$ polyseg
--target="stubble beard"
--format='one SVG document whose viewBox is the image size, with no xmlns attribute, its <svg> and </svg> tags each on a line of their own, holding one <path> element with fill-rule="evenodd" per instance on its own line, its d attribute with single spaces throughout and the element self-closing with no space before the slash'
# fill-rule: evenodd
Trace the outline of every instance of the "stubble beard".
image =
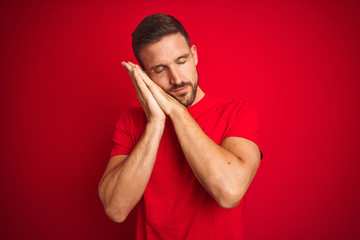
<svg viewBox="0 0 360 240">
<path fill-rule="evenodd" d="M 186 82 L 180 83 L 182 84 L 174 85 L 173 87 L 166 92 L 180 103 L 186 107 L 188 107 L 192 105 L 195 100 L 197 91 L 199 78 L 198 77 L 198 72 L 197 74 L 197 80 L 194 85 L 189 82 L 185 83 Z M 186 87 L 184 86 L 189 86 L 191 89 L 191 91 L 180 95 L 179 96 L 175 96 L 170 92 L 172 91 L 179 88 Z"/>
</svg>

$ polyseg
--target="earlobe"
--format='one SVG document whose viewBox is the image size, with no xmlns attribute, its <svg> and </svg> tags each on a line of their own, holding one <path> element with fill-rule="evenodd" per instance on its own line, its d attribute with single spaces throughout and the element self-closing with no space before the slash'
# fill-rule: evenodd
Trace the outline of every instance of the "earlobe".
<svg viewBox="0 0 360 240">
<path fill-rule="evenodd" d="M 192 45 L 191 48 L 191 53 L 194 60 L 196 67 L 198 63 L 197 49 L 195 45 Z"/>
</svg>

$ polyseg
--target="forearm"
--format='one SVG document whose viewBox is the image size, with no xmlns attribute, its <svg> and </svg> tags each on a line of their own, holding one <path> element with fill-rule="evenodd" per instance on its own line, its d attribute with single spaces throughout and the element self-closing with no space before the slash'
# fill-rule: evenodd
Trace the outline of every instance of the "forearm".
<svg viewBox="0 0 360 240">
<path fill-rule="evenodd" d="M 159 86 L 152 81 L 139 67 L 135 67 L 135 78 L 138 82 L 146 85 L 145 89 L 150 91 L 152 96 L 162 111 L 172 119 L 179 142 L 186 158 L 195 175 L 204 187 L 222 207 L 229 208 L 235 206 L 239 202 L 246 191 L 257 169 L 258 156 L 257 158 L 258 150 L 254 143 L 241 143 L 244 141 L 238 139 L 224 140 L 221 146 L 212 141 L 201 129 L 188 112 L 186 108 L 168 94 Z M 238 145 L 247 145 L 239 151 Z M 250 157 L 242 158 L 246 154 L 252 156 Z M 204 94 L 199 88 L 200 94 Z"/>
<path fill-rule="evenodd" d="M 230 208 L 237 204 L 241 199 L 247 188 L 250 183 L 251 174 L 248 169 L 244 161 L 231 152 L 220 146 L 210 139 L 202 130 L 186 109 L 174 112 L 172 118 L 179 142 L 186 158 L 196 177 L 204 187 L 222 207 Z"/>
<path fill-rule="evenodd" d="M 99 193 L 107 214 L 110 218 L 117 222 L 122 222 L 142 197 L 152 172 L 164 127 L 164 123 L 148 123 L 146 127 L 143 135 L 129 156 L 122 162 L 109 171 L 103 178 L 99 187 Z"/>
</svg>

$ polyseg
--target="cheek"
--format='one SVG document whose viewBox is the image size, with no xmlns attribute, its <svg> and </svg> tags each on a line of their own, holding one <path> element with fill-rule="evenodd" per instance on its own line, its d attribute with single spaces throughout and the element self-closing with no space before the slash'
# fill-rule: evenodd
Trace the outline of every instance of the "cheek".
<svg viewBox="0 0 360 240">
<path fill-rule="evenodd" d="M 198 76 L 197 73 L 197 69 L 195 65 L 193 65 L 189 70 L 190 76 L 192 81 L 197 81 Z"/>
<path fill-rule="evenodd" d="M 195 74 L 196 76 L 196 66 L 192 63 L 184 65 L 181 68 L 181 73 L 183 73 L 183 77 L 187 79 L 187 81 L 191 80 L 191 77 L 192 79 Z"/>
<path fill-rule="evenodd" d="M 162 75 L 164 76 L 158 77 L 152 81 L 155 83 L 159 86 L 164 90 L 167 91 L 165 90 L 169 89 L 169 85 L 168 76 L 167 78 L 166 74 Z"/>
</svg>

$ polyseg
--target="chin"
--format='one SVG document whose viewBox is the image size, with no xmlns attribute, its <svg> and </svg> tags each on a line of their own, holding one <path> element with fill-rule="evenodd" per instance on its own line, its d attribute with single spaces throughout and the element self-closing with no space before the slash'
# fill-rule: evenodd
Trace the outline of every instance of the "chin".
<svg viewBox="0 0 360 240">
<path fill-rule="evenodd" d="M 192 87 L 191 90 L 183 94 L 176 96 L 175 96 L 170 93 L 167 93 L 175 99 L 180 103 L 186 107 L 188 107 L 192 105 L 194 103 L 196 95 L 197 92 L 196 92 L 195 88 Z"/>
<path fill-rule="evenodd" d="M 184 98 L 180 100 L 178 99 L 179 102 L 186 107 L 188 107 L 192 105 L 195 99 L 195 95 L 190 95 L 192 96 L 184 96 Z"/>
</svg>

